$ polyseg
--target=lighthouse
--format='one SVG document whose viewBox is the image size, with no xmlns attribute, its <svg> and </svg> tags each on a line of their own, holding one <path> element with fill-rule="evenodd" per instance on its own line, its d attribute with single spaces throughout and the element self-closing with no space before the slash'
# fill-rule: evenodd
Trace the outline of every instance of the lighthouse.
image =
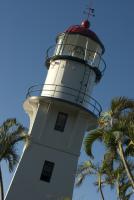
<svg viewBox="0 0 134 200">
<path fill-rule="evenodd" d="M 75 25 L 68 28 L 57 36 L 55 45 L 50 47 L 47 51 L 46 54 L 45 64 L 48 70 L 47 76 L 43 85 L 36 85 L 29 88 L 26 99 L 23 106 L 30 119 L 29 133 L 31 136 L 31 142 L 29 148 L 24 151 L 8 192 L 5 200 L 59 200 L 72 199 L 72 196 L 78 160 L 83 139 L 85 132 L 97 127 L 97 119 L 101 112 L 101 107 L 97 100 L 91 96 L 93 88 L 99 82 L 103 75 L 106 66 L 102 56 L 105 50 L 102 43 L 98 37 L 90 28 L 90 24 L 88 20 L 84 20 L 80 25 Z"/>
</svg>

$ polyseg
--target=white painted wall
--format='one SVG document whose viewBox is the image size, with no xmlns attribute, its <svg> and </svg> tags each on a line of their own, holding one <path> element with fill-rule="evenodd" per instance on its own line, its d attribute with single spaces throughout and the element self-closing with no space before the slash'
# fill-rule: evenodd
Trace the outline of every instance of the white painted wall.
<svg viewBox="0 0 134 200">
<path fill-rule="evenodd" d="M 43 90 L 41 96 L 46 96 L 58 98 L 69 101 L 73 103 L 78 103 L 76 104 L 81 105 L 87 109 L 89 109 L 89 104 L 90 100 L 89 96 L 91 95 L 93 88 L 95 84 L 95 79 L 96 77 L 95 72 L 86 65 L 75 61 L 67 60 L 55 60 L 57 61 L 52 61 L 50 66 Z"/>
<path fill-rule="evenodd" d="M 64 200 L 64 197 L 68 197 L 72 198 L 73 188 L 75 178 L 75 174 L 81 145 L 84 135 L 85 130 L 88 128 L 88 124 L 92 121 L 95 126 L 96 124 L 96 118 L 82 110 L 77 107 L 61 102 L 53 100 L 54 101 L 47 102 L 42 98 L 34 98 L 30 97 L 32 98 L 27 99 L 24 105 L 27 113 L 30 109 L 29 115 L 31 119 L 31 142 L 30 147 L 26 151 L 23 156 L 10 188 L 10 189 L 7 195 L 6 200 L 25 200 L 60 200 Z M 40 180 L 42 170 L 45 160 L 56 163 L 55 165 L 50 183 L 45 182 Z M 68 117 L 64 132 L 54 130 L 55 123 L 57 118 L 57 112 L 63 112 L 68 114 Z M 33 119 L 31 109 L 36 110 L 36 115 Z M 35 108 L 32 106 L 35 105 Z"/>
<path fill-rule="evenodd" d="M 77 163 L 77 157 L 74 156 L 61 151 L 56 150 L 51 148 L 48 148 L 34 142 L 32 142 L 28 150 L 25 152 L 20 164 L 16 173 L 10 189 L 6 198 L 6 200 L 13 200 L 11 199 L 18 200 L 16 199 L 23 200 L 57 200 L 62 197 L 69 197 L 71 198 L 73 187 L 75 174 Z M 40 180 L 40 178 L 41 174 L 45 159 L 46 160 L 56 163 L 55 164 L 55 165 L 51 180 L 51 182 L 49 183 Z"/>
</svg>

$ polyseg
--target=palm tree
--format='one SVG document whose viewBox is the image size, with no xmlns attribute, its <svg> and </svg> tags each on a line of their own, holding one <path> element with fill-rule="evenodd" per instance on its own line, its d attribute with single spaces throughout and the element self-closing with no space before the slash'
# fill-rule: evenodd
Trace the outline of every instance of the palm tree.
<svg viewBox="0 0 134 200">
<path fill-rule="evenodd" d="M 29 137 L 27 133 L 25 132 L 27 132 L 26 128 L 21 125 L 21 124 L 16 121 L 16 119 L 7 119 L 0 127 L 0 163 L 3 159 L 4 160 L 8 163 L 9 170 L 11 173 L 14 169 L 14 168 L 18 162 L 19 158 L 19 156 L 17 152 L 16 145 L 19 142 L 23 141 L 25 144 L 27 146 L 29 142 Z M 0 168 L 0 173 L 1 191 L 1 198 L 2 200 L 4 199 L 3 184 L 2 178 L 1 167 Z"/>
<path fill-rule="evenodd" d="M 95 141 L 98 140 L 104 143 L 107 153 L 112 157 L 110 165 L 108 165 L 112 167 L 112 162 L 114 161 L 121 160 L 121 163 L 122 162 L 128 177 L 133 188 L 134 190 L 134 178 L 131 170 L 130 169 L 127 158 L 134 155 L 134 100 L 129 99 L 124 97 L 120 97 L 112 100 L 111 105 L 111 107 L 109 111 L 102 114 L 99 120 L 99 127 L 95 130 L 89 133 L 85 139 L 84 144 L 86 153 L 91 157 L 93 158 L 92 150 L 92 146 Z"/>
<path fill-rule="evenodd" d="M 130 191 L 128 191 L 130 187 L 131 189 L 131 184 L 128 180 L 127 182 L 123 180 L 125 179 L 123 177 L 121 181 L 120 180 L 119 191 L 119 196 L 120 200 L 129 200 L 131 196 L 133 193 L 130 189 Z"/>
<path fill-rule="evenodd" d="M 83 162 L 82 164 L 78 166 L 76 177 L 76 186 L 80 186 L 83 182 L 85 178 L 85 177 L 93 175 L 97 176 L 97 180 L 94 184 L 98 187 L 98 191 L 99 191 L 101 195 L 101 199 L 104 200 L 104 196 L 102 188 L 105 186 L 110 186 L 112 190 L 115 186 L 117 193 L 117 199 L 122 200 L 129 200 L 131 196 L 133 193 L 132 191 L 130 182 L 127 177 L 125 172 L 124 171 L 124 166 L 120 162 L 118 167 L 117 165 L 116 168 L 111 170 L 107 157 L 108 155 L 106 156 L 105 154 L 104 159 L 103 161 L 102 161 L 100 166 L 98 165 L 93 164 L 90 160 L 88 161 Z M 132 170 L 134 167 L 129 162 L 129 164 L 131 167 Z"/>
<path fill-rule="evenodd" d="M 116 189 L 117 194 L 117 198 L 120 200 L 129 200 L 132 194 L 133 194 L 132 189 L 132 187 L 130 181 L 129 181 L 125 171 L 124 170 L 124 166 L 120 162 L 118 166 L 114 167 L 115 168 L 114 170 L 110 168 L 109 167 L 109 163 L 107 163 L 107 159 L 103 161 L 103 172 L 105 175 L 105 181 L 104 179 L 103 184 L 107 183 L 106 184 L 111 186 L 111 188 L 115 187 Z M 131 169 L 132 171 L 134 167 L 130 162 L 129 165 Z"/>
<path fill-rule="evenodd" d="M 97 180 L 95 184 L 96 185 L 98 186 L 98 191 L 99 191 L 101 195 L 101 199 L 104 200 L 104 195 L 102 190 L 102 186 L 103 182 L 102 177 L 103 174 L 102 169 L 100 166 L 93 164 L 90 160 L 88 161 L 83 162 L 80 166 L 79 164 L 76 175 L 77 179 L 76 180 L 76 186 L 80 186 L 83 182 L 83 180 L 84 180 L 86 176 L 90 175 L 94 175 L 97 176 Z"/>
</svg>

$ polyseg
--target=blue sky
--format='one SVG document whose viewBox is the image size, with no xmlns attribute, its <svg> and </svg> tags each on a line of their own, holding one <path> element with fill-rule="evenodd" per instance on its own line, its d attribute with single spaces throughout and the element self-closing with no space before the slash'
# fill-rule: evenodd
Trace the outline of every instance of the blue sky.
<svg viewBox="0 0 134 200">
<path fill-rule="evenodd" d="M 31 85 L 43 83 L 45 79 L 47 71 L 44 65 L 45 57 L 45 53 L 48 47 L 55 44 L 55 39 L 58 33 L 62 32 L 72 25 L 81 23 L 84 18 L 83 11 L 89 3 L 89 0 L 55 0 L 5 0 L 0 0 L 0 95 L 0 122 L 2 123 L 6 118 L 15 117 L 26 126 L 28 126 L 28 118 L 23 109 L 22 105 L 26 95 L 27 90 Z M 95 0 L 90 2 L 92 2 L 97 16 L 91 20 L 91 29 L 96 32 L 104 44 L 106 51 L 104 56 L 107 66 L 104 76 L 99 84 L 94 89 L 92 96 L 96 98 L 101 104 L 104 111 L 109 107 L 110 100 L 116 96 L 127 96 L 131 98 L 134 98 L 133 90 L 134 91 L 133 79 L 134 71 L 134 28 L 133 24 L 134 16 L 134 1 L 130 0 L 129 1 L 123 0 L 114 1 L 106 0 Z M 85 180 L 85 182 L 80 189 L 75 189 L 73 200 L 88 200 L 89 198 L 93 200 L 99 199 L 97 189 L 92 185 L 93 179 L 91 178 Z M 4 165 L 3 171 L 6 191 L 11 178 Z M 115 199 L 115 192 L 109 189 L 105 189 L 106 199 L 112 200 Z M 94 154 L 99 157 L 102 150 L 101 146 L 98 143 Z M 87 159 L 82 149 L 81 149 L 80 161 Z"/>
</svg>

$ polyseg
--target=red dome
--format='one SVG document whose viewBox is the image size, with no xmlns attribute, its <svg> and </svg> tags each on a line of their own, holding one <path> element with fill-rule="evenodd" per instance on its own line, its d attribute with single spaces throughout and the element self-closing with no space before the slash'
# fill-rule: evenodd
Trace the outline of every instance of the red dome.
<svg viewBox="0 0 134 200">
<path fill-rule="evenodd" d="M 102 49 L 102 53 L 104 53 L 105 49 L 104 46 L 98 37 L 94 32 L 89 29 L 90 25 L 89 21 L 88 20 L 84 20 L 86 21 L 83 21 L 81 25 L 75 25 L 68 28 L 65 32 L 68 33 L 75 34 L 79 34 L 90 38 L 100 44 L 100 45 Z"/>
</svg>

